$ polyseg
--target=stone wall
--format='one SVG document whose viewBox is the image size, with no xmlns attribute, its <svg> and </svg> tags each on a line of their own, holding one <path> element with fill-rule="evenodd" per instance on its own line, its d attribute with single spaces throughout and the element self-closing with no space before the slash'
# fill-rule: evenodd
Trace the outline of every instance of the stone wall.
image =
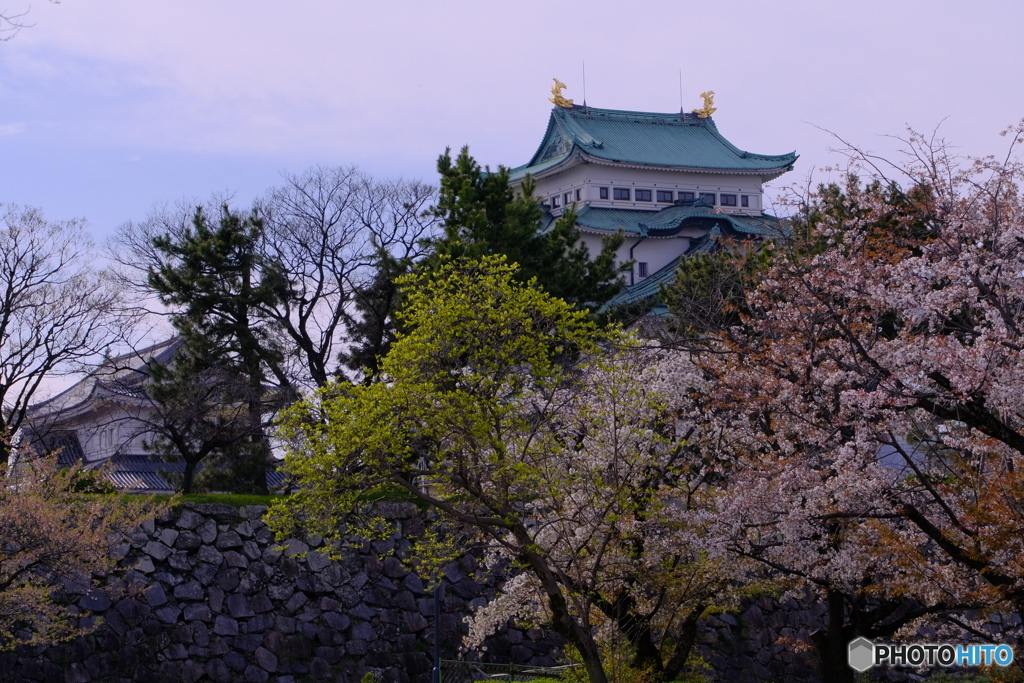
<svg viewBox="0 0 1024 683">
<path fill-rule="evenodd" d="M 404 551 L 409 542 L 403 539 L 422 525 L 414 505 L 388 504 L 381 512 L 402 524 L 402 532 L 389 540 L 345 549 L 342 560 L 331 561 L 319 538 L 293 539 L 278 544 L 261 518 L 264 506 L 186 505 L 142 526 L 123 549 L 122 566 L 131 567 L 123 579 L 97 590 L 66 583 L 73 611 L 83 627 L 101 622 L 95 631 L 72 642 L 49 647 L 24 647 L 17 652 L 0 656 L 0 680 L 12 683 L 32 681 L 49 683 L 234 681 L 292 683 L 306 680 L 354 683 L 371 671 L 381 683 L 425 683 L 430 680 L 434 605 L 420 578 L 393 556 L 379 559 L 388 550 Z M 494 593 L 493 582 L 478 582 L 471 576 L 477 568 L 473 555 L 467 555 L 460 563 L 447 568 L 441 617 L 442 657 L 453 659 L 466 628 L 462 618 Z M 536 629 L 520 630 L 509 626 L 488 643 L 488 659 L 552 666 L 558 656 L 556 641 Z"/>
<path fill-rule="evenodd" d="M 262 518 L 264 506 L 185 505 L 143 525 L 121 549 L 124 576 L 99 590 L 70 583 L 64 584 L 74 617 L 83 628 L 99 624 L 94 631 L 73 641 L 49 647 L 26 647 L 0 656 L 0 680 L 5 683 L 252 682 L 331 681 L 357 683 L 369 671 L 379 683 L 429 683 L 432 664 L 434 603 L 422 580 L 393 555 L 381 556 L 393 550 L 402 555 L 423 524 L 415 505 L 383 504 L 379 513 L 399 523 L 401 530 L 388 540 L 346 547 L 340 560 L 331 560 L 320 538 L 306 538 L 277 543 Z M 805 600 L 744 599 L 737 611 L 703 619 L 694 652 L 711 667 L 703 673 L 710 683 L 820 683 L 810 635 L 822 627 L 824 606 Z M 457 649 L 468 628 L 462 619 L 493 596 L 498 580 L 479 571 L 473 553 L 447 568 L 441 595 L 442 658 L 482 657 L 484 661 L 549 666 L 559 664 L 561 640 L 552 633 L 508 625 L 486 642 L 486 650 L 466 656 Z M 891 681 L 907 677 L 890 670 Z"/>
</svg>

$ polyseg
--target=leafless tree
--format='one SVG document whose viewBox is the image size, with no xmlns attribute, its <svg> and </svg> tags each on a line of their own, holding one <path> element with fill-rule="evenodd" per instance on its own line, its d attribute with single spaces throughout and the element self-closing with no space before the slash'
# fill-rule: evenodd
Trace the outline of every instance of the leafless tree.
<svg viewBox="0 0 1024 683">
<path fill-rule="evenodd" d="M 0 42 L 5 42 L 10 40 L 24 28 L 32 26 L 24 21 L 28 13 L 28 8 L 24 11 L 20 12 L 14 12 L 6 10 L 0 10 Z M 49 0 L 54 4 L 59 4 L 60 0 Z"/>
<path fill-rule="evenodd" d="M 81 221 L 48 222 L 38 209 L 0 205 L 0 407 L 0 434 L 15 434 L 24 423 L 29 406 L 46 380 L 80 370 L 84 364 L 122 337 L 134 317 L 103 272 L 94 268 L 92 244 Z M 0 464 L 9 461 L 10 447 L 0 438 Z"/>
<path fill-rule="evenodd" d="M 353 321 L 352 301 L 357 292 L 371 282 L 382 251 L 398 258 L 414 257 L 420 252 L 422 240 L 431 233 L 435 221 L 423 213 L 435 196 L 435 188 L 416 181 L 375 181 L 352 167 L 315 167 L 300 175 L 286 175 L 284 186 L 271 190 L 259 203 L 266 227 L 265 257 L 281 266 L 291 282 L 291 294 L 266 312 L 297 346 L 306 381 L 323 387 L 334 374 L 337 355 L 343 344 L 343 334 Z"/>
<path fill-rule="evenodd" d="M 285 175 L 283 185 L 268 191 L 255 207 L 265 226 L 260 247 L 264 262 L 280 269 L 290 286 L 275 305 L 266 307 L 260 313 L 295 352 L 288 360 L 294 386 L 321 387 L 338 373 L 338 355 L 345 348 L 347 332 L 355 321 L 354 298 L 373 281 L 383 252 L 400 259 L 421 256 L 423 239 L 431 235 L 437 223 L 424 213 L 436 195 L 436 188 L 417 181 L 375 180 L 353 167 L 317 167 L 297 175 Z M 146 277 L 149 271 L 159 267 L 162 256 L 153 248 L 153 238 L 164 235 L 179 236 L 191 226 L 197 203 L 188 201 L 156 209 L 146 221 L 122 225 L 108 246 L 123 291 L 133 293 L 140 301 L 150 297 L 150 311 L 164 313 L 154 302 Z M 233 198 L 220 194 L 204 204 L 212 216 Z"/>
</svg>

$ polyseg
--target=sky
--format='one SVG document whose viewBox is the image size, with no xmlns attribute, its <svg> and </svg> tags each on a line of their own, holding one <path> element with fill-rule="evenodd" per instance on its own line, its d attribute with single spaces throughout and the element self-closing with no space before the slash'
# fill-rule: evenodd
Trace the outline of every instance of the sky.
<svg viewBox="0 0 1024 683">
<path fill-rule="evenodd" d="M 843 162 L 835 136 L 893 158 L 908 126 L 924 132 L 937 131 L 966 154 L 1005 154 L 1007 142 L 998 133 L 1024 116 L 1020 69 L 1024 61 L 1024 2 L 981 0 L 968 4 L 938 0 L 820 0 L 572 2 L 414 1 L 330 2 L 323 0 L 61 0 L 0 0 L 7 13 L 26 11 L 30 26 L 0 46 L 0 202 L 38 206 L 52 219 L 86 218 L 98 242 L 125 221 L 142 219 L 157 206 L 229 193 L 243 206 L 280 181 L 282 172 L 299 173 L 314 165 L 357 165 L 374 176 L 434 181 L 437 155 L 467 144 L 481 164 L 517 166 L 531 158 L 546 128 L 553 76 L 568 84 L 564 96 L 583 102 L 594 107 L 671 113 L 683 109 L 699 108 L 701 91 L 714 90 L 717 128 L 734 144 L 753 153 L 800 153 L 796 169 L 773 184 L 806 184 L 809 174 Z"/>
</svg>

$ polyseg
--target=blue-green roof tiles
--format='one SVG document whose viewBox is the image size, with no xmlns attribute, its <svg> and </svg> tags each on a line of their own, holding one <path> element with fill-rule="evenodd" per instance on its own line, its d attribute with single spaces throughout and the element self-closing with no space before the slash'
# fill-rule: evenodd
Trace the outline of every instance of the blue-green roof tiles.
<svg viewBox="0 0 1024 683">
<path fill-rule="evenodd" d="M 535 174 L 556 166 L 576 152 L 601 160 L 647 166 L 753 174 L 774 177 L 790 169 L 797 158 L 795 152 L 779 155 L 755 154 L 738 149 L 722 136 L 711 118 L 700 119 L 695 114 L 669 114 L 633 112 L 574 106 L 570 108 L 555 107 L 552 111 L 547 130 L 540 147 L 528 163 L 512 170 L 512 180 L 518 180 L 528 173 Z"/>
</svg>

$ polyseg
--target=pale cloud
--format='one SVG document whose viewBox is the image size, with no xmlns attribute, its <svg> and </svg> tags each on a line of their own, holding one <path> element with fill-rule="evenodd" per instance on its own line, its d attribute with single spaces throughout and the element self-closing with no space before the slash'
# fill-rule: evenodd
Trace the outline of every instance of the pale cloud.
<svg viewBox="0 0 1024 683">
<path fill-rule="evenodd" d="M 668 112 L 700 106 L 699 92 L 716 91 L 716 122 L 729 140 L 752 152 L 802 154 L 792 181 L 809 169 L 836 163 L 826 148 L 835 141 L 807 121 L 888 154 L 894 147 L 879 134 L 901 133 L 907 123 L 927 131 L 947 117 L 942 133 L 972 153 L 997 152 L 999 130 L 1024 116 L 1024 91 L 1014 86 L 1007 65 L 1024 62 L 1024 44 L 1017 36 L 1024 19 L 1024 2 L 988 0 L 969 14 L 954 0 L 823 2 L 819 0 L 724 0 L 718 3 L 575 0 L 554 4 L 543 0 L 497 3 L 462 0 L 428 3 L 417 0 L 353 3 L 270 0 L 178 0 L 174 3 L 70 0 L 32 5 L 31 27 L 0 49 L 0 118 L 25 123 L 17 139 L 88 155 L 108 151 L 120 161 L 140 153 L 148 163 L 164 154 L 180 160 L 146 181 L 166 193 L 149 199 L 176 199 L 191 180 L 171 176 L 185 161 L 246 164 L 251 177 L 275 178 L 283 166 L 298 172 L 311 163 L 360 163 L 377 174 L 432 179 L 434 161 L 445 148 L 469 144 L 481 163 L 518 165 L 532 156 L 547 123 L 552 76 L 568 83 L 567 97 L 583 101 L 582 63 L 586 60 L 586 98 L 591 106 Z M 37 152 L 27 146 L 2 151 L 27 184 L 36 172 L 41 188 L 53 169 L 36 167 Z M 120 181 L 82 172 L 81 183 L 103 184 L 99 197 Z M 227 178 L 209 191 L 236 186 Z"/>
<path fill-rule="evenodd" d="M 24 123 L 20 122 L 15 123 L 10 123 L 4 124 L 0 123 L 0 137 L 14 135 L 24 132 L 25 127 Z"/>
</svg>

